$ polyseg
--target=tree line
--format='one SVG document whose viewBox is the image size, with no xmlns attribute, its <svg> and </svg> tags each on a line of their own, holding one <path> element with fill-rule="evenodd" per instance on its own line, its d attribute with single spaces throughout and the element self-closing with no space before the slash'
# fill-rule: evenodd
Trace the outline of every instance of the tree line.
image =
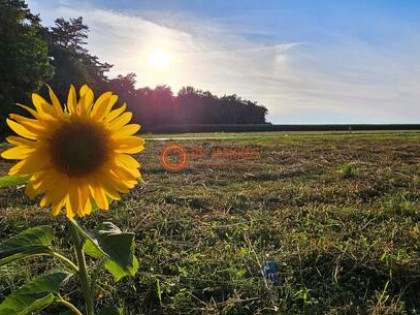
<svg viewBox="0 0 420 315">
<path fill-rule="evenodd" d="M 82 17 L 68 19 L 57 18 L 53 27 L 43 27 L 39 15 L 32 14 L 24 0 L 0 0 L 0 135 L 6 135 L 8 131 L 4 120 L 10 112 L 19 112 L 14 103 L 29 103 L 31 93 L 36 92 L 46 95 L 45 83 L 50 84 L 61 99 L 65 99 L 70 83 L 78 87 L 86 83 L 92 87 L 97 94 L 110 90 L 119 95 L 121 100 L 126 102 L 130 111 L 134 112 L 134 119 L 148 129 L 158 126 L 188 124 L 266 124 L 267 108 L 252 101 L 242 99 L 236 95 L 217 96 L 208 91 L 204 91 L 193 87 L 185 87 L 175 93 L 167 86 L 136 88 L 136 75 L 132 73 L 109 78 L 107 74 L 113 65 L 101 61 L 87 50 L 87 42 L 89 30 Z"/>
</svg>

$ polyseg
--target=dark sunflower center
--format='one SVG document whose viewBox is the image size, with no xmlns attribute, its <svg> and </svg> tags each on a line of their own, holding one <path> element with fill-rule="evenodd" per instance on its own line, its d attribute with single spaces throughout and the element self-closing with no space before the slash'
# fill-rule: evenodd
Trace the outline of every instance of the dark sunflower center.
<svg viewBox="0 0 420 315">
<path fill-rule="evenodd" d="M 108 139 L 105 131 L 92 124 L 81 122 L 74 122 L 62 125 L 50 139 L 50 151 L 53 164 L 61 171 L 72 177 L 77 177 L 89 175 L 95 171 L 105 163 L 108 157 Z"/>
</svg>

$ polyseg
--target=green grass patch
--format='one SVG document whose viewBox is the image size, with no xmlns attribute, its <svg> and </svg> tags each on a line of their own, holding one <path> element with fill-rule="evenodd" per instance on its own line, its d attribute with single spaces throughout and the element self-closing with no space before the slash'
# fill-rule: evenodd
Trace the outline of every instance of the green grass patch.
<svg viewBox="0 0 420 315">
<path fill-rule="evenodd" d="M 129 315 L 152 314 L 420 314 L 420 196 L 420 133 L 412 132 L 390 133 L 274 133 L 256 133 L 180 135 L 147 135 L 147 149 L 138 158 L 142 163 L 144 182 L 120 201 L 113 203 L 111 212 L 98 212 L 82 221 L 84 225 L 94 227 L 99 222 L 110 220 L 136 234 L 136 253 L 141 267 L 135 278 L 125 278 L 116 284 L 106 272 L 95 275 L 99 278 L 99 304 L 122 306 Z M 209 148 L 219 146 L 239 148 L 245 145 L 259 148 L 262 157 L 251 167 L 209 168 L 199 162 L 190 163 L 182 173 L 167 173 L 160 164 L 158 157 L 164 145 L 175 142 L 188 146 Z M 62 216 L 56 219 L 24 196 L 22 187 L 0 188 L 0 241 L 32 225 L 51 225 L 63 238 L 67 233 Z M 51 260 L 40 258 L 2 268 L 0 275 L 0 300 L 39 273 L 55 265 Z M 271 281 L 264 280 L 260 268 L 267 262 L 273 262 L 279 267 Z M 70 280 L 66 296 L 73 301 L 81 301 L 81 295 Z M 65 239 L 61 244 L 53 244 L 72 256 L 69 244 Z M 51 306 L 41 314 L 57 314 L 64 309 Z M 2 159 L 0 166 L 1 175 L 5 174 L 10 164 Z"/>
</svg>

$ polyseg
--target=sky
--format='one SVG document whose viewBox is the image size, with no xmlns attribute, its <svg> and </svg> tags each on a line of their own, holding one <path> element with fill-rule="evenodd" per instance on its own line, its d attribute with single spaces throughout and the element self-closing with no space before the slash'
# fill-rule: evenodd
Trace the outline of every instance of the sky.
<svg viewBox="0 0 420 315">
<path fill-rule="evenodd" d="M 32 13 L 39 13 L 44 25 L 51 26 L 56 18 L 82 17 L 90 28 L 88 50 L 102 60 L 114 65 L 110 77 L 131 72 L 137 73 L 137 87 L 163 85 L 169 85 L 175 92 L 184 86 L 193 86 L 219 95 L 234 94 L 266 106 L 269 110 L 268 121 L 277 124 L 420 123 L 420 1 L 412 0 L 190 0 L 27 0 Z M 164 70 L 151 66 L 149 60 L 157 51 L 163 51 L 171 63 Z"/>
</svg>

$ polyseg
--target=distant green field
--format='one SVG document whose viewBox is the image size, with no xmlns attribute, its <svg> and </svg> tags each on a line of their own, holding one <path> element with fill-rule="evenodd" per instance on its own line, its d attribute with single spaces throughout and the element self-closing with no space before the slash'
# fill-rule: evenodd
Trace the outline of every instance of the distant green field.
<svg viewBox="0 0 420 315">
<path fill-rule="evenodd" d="M 121 304 L 129 315 L 148 314 L 363 314 L 420 314 L 420 132 L 367 132 L 351 133 L 265 132 L 261 133 L 223 133 L 164 135 L 146 135 L 148 149 L 137 157 L 142 164 L 144 183 L 113 206 L 111 211 L 96 213 L 82 221 L 87 226 L 95 226 L 98 221 L 112 220 L 120 226 L 136 232 L 136 253 L 141 263 L 141 270 L 135 278 L 127 278 L 116 284 L 108 273 L 99 274 L 99 304 Z M 0 189 L 0 240 L 33 225 L 46 224 L 54 226 L 59 235 L 65 237 L 64 218 L 55 219 L 23 195 L 23 187 Z M 17 287 L 55 263 L 46 257 L 0 268 L 0 301 Z M 160 165 L 159 155 L 165 145 L 177 143 L 192 151 L 204 149 L 206 154 L 203 159 L 191 158 L 185 169 L 175 173 L 168 172 Z M 212 157 L 210 153 L 221 148 L 239 151 L 244 148 L 259 150 L 260 158 L 231 160 L 229 165 L 222 164 L 223 159 Z M 273 262 L 279 267 L 272 280 L 264 279 L 259 269 L 267 262 Z M 70 282 L 66 291 L 71 301 L 82 301 L 75 282 Z M 57 314 L 65 309 L 52 306 L 40 314 Z M 10 163 L 0 159 L 0 173 L 5 174 Z M 68 242 L 55 245 L 71 256 Z M 156 286 L 160 282 L 161 300 Z"/>
<path fill-rule="evenodd" d="M 286 138 L 290 137 L 295 139 L 316 138 L 332 137 L 347 138 L 357 136 L 359 139 L 364 136 L 370 138 L 381 138 L 385 137 L 389 138 L 402 137 L 416 137 L 420 136 L 420 131 L 406 131 L 403 130 L 399 131 L 355 131 L 351 132 L 335 131 L 314 131 L 310 132 L 306 131 L 295 131 L 287 132 L 283 131 L 269 132 L 242 132 L 238 133 L 232 132 L 197 133 L 171 134 L 147 134 L 142 136 L 149 140 L 163 141 L 170 140 L 245 140 L 256 139 L 264 141 L 271 141 L 275 138 Z"/>
</svg>

